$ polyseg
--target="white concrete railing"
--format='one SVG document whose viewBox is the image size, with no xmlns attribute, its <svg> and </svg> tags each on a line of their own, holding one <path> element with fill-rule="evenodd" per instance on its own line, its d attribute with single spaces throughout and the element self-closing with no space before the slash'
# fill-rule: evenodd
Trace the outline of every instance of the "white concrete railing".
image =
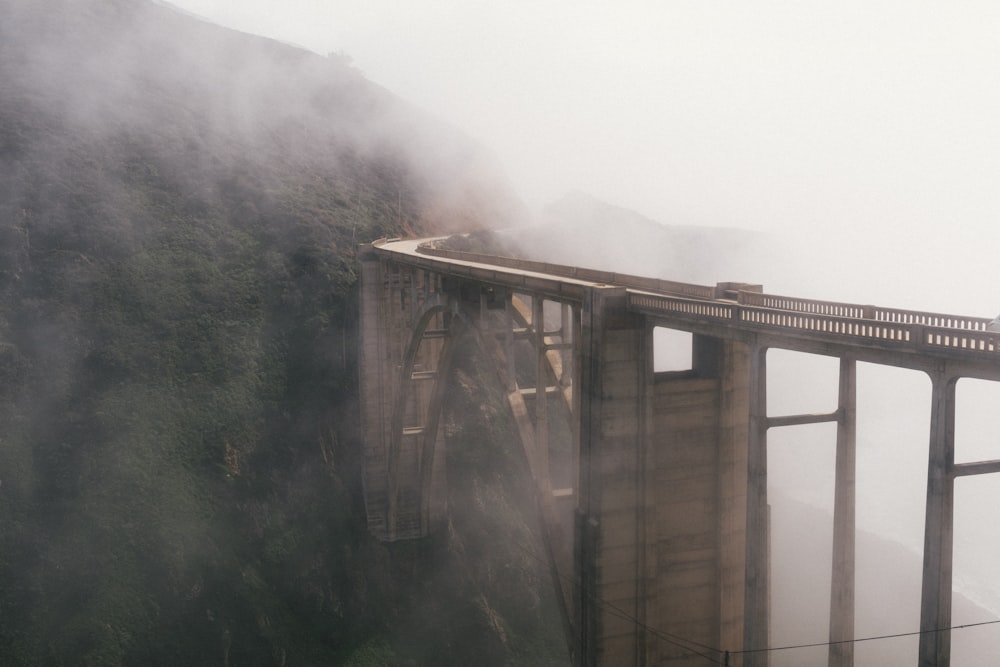
<svg viewBox="0 0 1000 667">
<path fill-rule="evenodd" d="M 629 306 L 667 313 L 677 313 L 721 321 L 732 321 L 738 309 L 736 305 L 728 302 L 720 301 L 705 301 L 673 296 L 630 291 L 628 295 Z"/>
<path fill-rule="evenodd" d="M 840 317 L 873 319 L 870 314 L 870 309 L 873 307 L 847 303 L 813 300 L 801 298 L 751 292 L 739 292 L 738 302 L 742 305 L 796 312 L 810 313 Z"/>
<path fill-rule="evenodd" d="M 927 326 L 975 331 L 985 331 L 991 319 L 964 316 L 941 314 L 917 311 L 873 307 L 873 319 L 890 322 L 919 324 Z"/>
<path fill-rule="evenodd" d="M 917 339 L 908 325 L 890 325 L 867 319 L 811 314 L 751 307 L 741 307 L 738 314 L 740 321 L 748 324 L 781 330 L 790 329 L 830 334 L 841 336 L 907 343 Z"/>
<path fill-rule="evenodd" d="M 797 312 L 813 313 L 821 315 L 864 319 L 903 324 L 919 324 L 927 326 L 979 331 L 985 331 L 990 320 L 986 318 L 935 313 L 920 311 L 886 308 L 878 306 L 815 300 L 753 292 L 741 292 L 739 296 L 739 304 Z"/>
<path fill-rule="evenodd" d="M 629 291 L 629 305 L 639 309 L 695 319 L 709 320 L 720 324 L 731 323 L 744 328 L 767 331 L 777 334 L 797 333 L 863 340 L 901 349 L 966 351 L 991 355 L 1000 353 L 1000 332 L 985 332 L 985 319 L 896 310 L 851 304 L 813 301 L 771 295 L 742 292 L 737 304 L 716 301 L 708 302 L 686 298 L 633 292 Z M 944 322 L 946 326 L 928 326 L 928 322 Z M 879 320 L 870 317 L 873 312 L 883 315 Z M 869 317 L 850 316 L 860 312 Z M 769 305 L 747 305 L 748 302 Z"/>
<path fill-rule="evenodd" d="M 966 331 L 937 327 L 924 327 L 920 345 L 929 348 L 947 348 L 980 352 L 995 353 L 1000 352 L 1000 332 L 972 331 Z"/>
</svg>

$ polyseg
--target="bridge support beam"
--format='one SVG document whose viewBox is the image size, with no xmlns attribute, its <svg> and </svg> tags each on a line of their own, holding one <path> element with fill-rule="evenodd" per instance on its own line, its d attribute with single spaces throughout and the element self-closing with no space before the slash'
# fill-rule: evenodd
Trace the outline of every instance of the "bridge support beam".
<svg viewBox="0 0 1000 667">
<path fill-rule="evenodd" d="M 718 646 L 722 648 L 743 646 L 746 564 L 748 478 L 747 474 L 749 438 L 750 375 L 751 351 L 747 344 L 731 341 L 721 341 L 721 348 L 719 373 L 721 381 L 718 479 L 719 489 L 719 552 L 720 566 L 719 579 L 720 617 Z M 730 667 L 739 667 L 743 664 L 740 656 L 732 656 Z"/>
<path fill-rule="evenodd" d="M 443 457 L 438 455 L 444 444 L 437 428 L 444 372 L 448 364 L 452 320 L 436 274 L 383 261 L 368 245 L 360 247 L 360 394 L 363 437 L 365 445 L 364 495 L 369 531 L 383 542 L 425 537 L 433 523 L 444 516 L 446 502 Z"/>
<path fill-rule="evenodd" d="M 932 376 L 932 405 L 925 522 L 925 531 L 919 653 L 919 667 L 946 667 L 950 665 L 952 582 L 954 479 L 952 473 L 954 462 L 955 396 L 956 381 L 941 371 Z"/>
<path fill-rule="evenodd" d="M 831 594 L 828 667 L 854 667 L 855 599 L 856 475 L 856 362 L 849 358 L 841 358 L 840 365 L 838 420 L 835 462 L 835 487 Z"/>
<path fill-rule="evenodd" d="M 766 360 L 767 348 L 754 345 L 751 350 L 749 369 L 750 394 L 747 475 L 745 593 L 743 646 L 744 650 L 744 667 L 764 667 L 768 665 L 770 568 L 769 537 L 769 514 L 767 496 L 767 432 L 768 426 L 766 389 L 767 385 Z"/>
<path fill-rule="evenodd" d="M 626 291 L 622 288 L 594 287 L 587 290 L 582 309 L 582 332 L 580 474 L 576 551 L 578 583 L 574 605 L 578 644 L 574 659 L 577 665 L 645 665 L 644 623 L 645 537 L 644 511 L 645 507 L 645 373 L 650 366 L 643 318 L 627 313 Z"/>
<path fill-rule="evenodd" d="M 383 274 L 381 261 L 369 246 L 362 246 L 359 252 L 360 275 L 359 286 L 360 343 L 359 348 L 361 418 L 365 448 L 364 490 L 368 530 L 381 540 L 389 540 L 389 526 L 388 467 L 391 420 L 391 409 L 394 404 L 393 385 L 393 359 L 395 348 L 391 342 L 391 337 L 387 279 Z"/>
<path fill-rule="evenodd" d="M 653 373 L 652 322 L 628 311 L 623 290 L 596 286 L 585 297 L 582 311 L 580 437 L 580 485 L 576 541 L 575 664 L 588 666 L 673 664 L 682 667 L 722 661 L 721 646 L 740 647 L 743 643 L 747 564 L 747 477 L 751 355 L 747 343 L 694 336 L 693 369 L 682 373 Z M 742 656 L 736 654 L 729 664 L 739 667 Z"/>
</svg>

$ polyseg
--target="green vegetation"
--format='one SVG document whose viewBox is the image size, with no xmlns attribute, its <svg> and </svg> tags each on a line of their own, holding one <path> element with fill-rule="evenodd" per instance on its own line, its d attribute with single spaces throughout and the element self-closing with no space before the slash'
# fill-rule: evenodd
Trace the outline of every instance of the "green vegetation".
<svg viewBox="0 0 1000 667">
<path fill-rule="evenodd" d="M 382 236 L 504 222 L 498 212 L 517 209 L 503 188 L 482 179 L 482 164 L 467 143 L 369 83 L 340 58 L 330 59 L 199 23 L 146 1 L 0 2 L 0 663 L 7 665 L 369 665 L 460 664 L 535 664 L 562 640 L 545 623 L 552 602 L 536 601 L 543 566 L 503 551 L 482 559 L 484 528 L 473 518 L 457 518 L 448 534 L 419 544 L 380 545 L 366 534 L 360 492 L 360 444 L 357 430 L 355 246 Z M 525 517 L 506 507 L 490 486 L 490 521 L 508 521 L 531 540 Z M 511 456 L 508 445 L 476 442 L 482 457 Z M 457 457 L 454 466 L 493 466 L 493 461 Z"/>
</svg>

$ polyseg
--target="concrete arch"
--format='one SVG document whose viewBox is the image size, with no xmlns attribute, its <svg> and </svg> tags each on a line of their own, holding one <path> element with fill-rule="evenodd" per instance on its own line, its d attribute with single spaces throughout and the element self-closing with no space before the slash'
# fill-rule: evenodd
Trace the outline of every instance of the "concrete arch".
<svg viewBox="0 0 1000 667">
<path fill-rule="evenodd" d="M 537 485 L 551 487 L 546 479 L 541 479 L 536 469 L 533 432 L 534 427 L 515 379 L 507 377 L 510 371 L 507 361 L 507 351 L 455 302 L 450 302 L 439 293 L 424 304 L 415 318 L 410 337 L 399 371 L 397 392 L 391 415 L 391 434 L 389 463 L 390 487 L 394 493 L 398 487 L 397 464 L 404 428 L 404 420 L 407 402 L 412 396 L 413 372 L 421 345 L 425 340 L 429 324 L 436 315 L 443 314 L 450 316 L 444 344 L 441 349 L 422 431 L 421 464 L 422 482 L 430 483 L 429 475 L 434 463 L 434 450 L 428 445 L 436 440 L 441 410 L 441 402 L 454 351 L 454 340 L 466 330 L 473 332 L 480 351 L 490 360 L 501 386 L 514 387 L 508 394 L 507 408 L 517 427 L 522 449 Z M 558 380 L 563 380 L 565 372 L 552 357 L 546 355 L 547 372 Z M 569 390 L 559 393 L 566 402 L 567 412 L 572 413 L 572 399 Z M 525 325 L 530 322 L 522 311 L 514 309 L 517 324 Z M 534 340 L 529 340 L 532 347 L 538 346 Z"/>
<path fill-rule="evenodd" d="M 414 369 L 420 354 L 422 344 L 428 340 L 428 327 L 439 314 L 446 316 L 446 326 L 438 332 L 444 342 L 438 351 L 431 390 L 426 393 L 426 409 L 421 418 L 417 458 L 419 469 L 418 485 L 420 524 L 428 527 L 433 520 L 432 500 L 434 481 L 434 451 L 437 445 L 441 400 L 447 375 L 450 370 L 454 347 L 453 342 L 463 325 L 463 315 L 442 293 L 435 293 L 423 303 L 419 312 L 415 315 L 409 341 L 403 355 L 396 384 L 398 390 L 394 398 L 391 414 L 388 466 L 389 517 L 397 517 L 400 487 L 400 455 L 405 426 L 404 422 L 408 403 L 414 394 Z"/>
<path fill-rule="evenodd" d="M 413 373 L 429 328 L 435 317 L 444 314 L 447 319 L 445 341 L 438 355 L 432 387 L 428 393 L 419 447 L 419 501 L 422 523 L 430 530 L 440 517 L 434 502 L 446 493 L 443 474 L 435 474 L 441 463 L 435 458 L 444 452 L 439 428 L 443 401 L 459 340 L 469 333 L 479 351 L 478 357 L 489 361 L 488 365 L 496 375 L 499 386 L 507 388 L 506 409 L 516 425 L 521 454 L 535 486 L 537 516 L 552 580 L 569 638 L 573 594 L 564 584 L 571 578 L 573 534 L 571 522 L 561 520 L 553 501 L 551 480 L 547 477 L 548 466 L 537 466 L 538 454 L 535 450 L 535 426 L 515 378 L 508 377 L 512 367 L 508 362 L 509 351 L 498 341 L 498 331 L 476 314 L 461 307 L 459 300 L 438 293 L 424 303 L 414 321 L 398 375 L 398 391 L 393 404 L 389 459 L 390 516 L 394 516 L 400 485 L 399 455 L 402 444 L 406 408 L 414 392 Z M 562 378 L 564 369 L 558 368 L 546 356 L 547 372 L 557 379 Z M 513 318 L 519 324 L 528 324 L 523 312 Z M 560 392 L 567 401 L 571 401 L 568 391 Z M 572 421 L 571 405 L 566 405 Z"/>
</svg>

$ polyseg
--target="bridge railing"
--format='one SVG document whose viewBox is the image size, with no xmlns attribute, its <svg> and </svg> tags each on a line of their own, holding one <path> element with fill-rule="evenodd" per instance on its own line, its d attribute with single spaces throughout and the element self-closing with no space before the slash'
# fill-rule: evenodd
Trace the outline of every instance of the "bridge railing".
<svg viewBox="0 0 1000 667">
<path fill-rule="evenodd" d="M 743 305 L 814 314 L 863 319 L 902 324 L 918 324 L 927 326 L 975 331 L 985 331 L 990 320 L 985 318 L 944 314 L 921 311 L 888 308 L 878 306 L 826 301 L 784 296 L 756 292 L 740 291 L 738 302 Z"/>
<path fill-rule="evenodd" d="M 849 303 L 814 300 L 763 293 L 741 291 L 738 296 L 738 301 L 741 305 L 795 312 L 808 313 L 841 317 L 865 319 L 874 319 L 872 307 Z"/>
<path fill-rule="evenodd" d="M 555 275 L 586 282 L 623 286 L 629 288 L 674 294 L 704 299 L 715 299 L 719 296 L 717 287 L 652 278 L 601 270 L 517 258 L 443 249 L 428 243 L 420 246 L 419 250 L 422 254 L 461 261 L 486 264 L 519 270 Z"/>
<path fill-rule="evenodd" d="M 882 321 L 919 324 L 933 327 L 959 329 L 973 331 L 986 331 L 987 326 L 991 320 L 987 318 L 974 317 L 906 310 L 875 307 L 873 319 Z"/>
<path fill-rule="evenodd" d="M 675 296 L 629 291 L 628 296 L 629 308 L 658 312 L 686 315 L 695 318 L 705 318 L 719 322 L 728 322 L 734 320 L 739 309 L 737 305 L 725 302 L 701 301 Z"/>
<path fill-rule="evenodd" d="M 892 343 L 909 343 L 917 340 L 912 325 L 888 323 L 857 317 L 848 317 L 773 309 L 761 307 L 741 306 L 738 312 L 739 322 L 757 328 L 769 328 L 782 331 L 795 330 L 829 334 L 841 337 L 863 338 Z"/>
<path fill-rule="evenodd" d="M 915 311 L 893 311 L 889 309 L 876 309 L 895 317 L 900 312 L 911 316 L 905 321 L 871 318 L 872 307 L 830 302 L 818 302 L 772 295 L 741 293 L 739 302 L 734 304 L 721 301 L 707 302 L 681 297 L 629 291 L 629 307 L 655 315 L 659 313 L 680 319 L 720 324 L 734 324 L 742 328 L 771 332 L 781 335 L 796 334 L 833 340 L 851 339 L 874 344 L 879 347 L 914 351 L 947 350 L 992 356 L 1000 353 L 1000 332 L 987 332 L 983 322 L 983 330 L 970 328 L 980 324 L 980 318 L 959 318 Z M 930 326 L 924 322 L 940 322 L 965 324 L 969 329 L 952 326 Z M 749 305 L 749 301 L 765 305 Z"/>
<path fill-rule="evenodd" d="M 957 330 L 953 328 L 921 326 L 919 342 L 922 347 L 934 349 L 946 348 L 996 354 L 1000 352 L 1000 332 Z"/>
</svg>

